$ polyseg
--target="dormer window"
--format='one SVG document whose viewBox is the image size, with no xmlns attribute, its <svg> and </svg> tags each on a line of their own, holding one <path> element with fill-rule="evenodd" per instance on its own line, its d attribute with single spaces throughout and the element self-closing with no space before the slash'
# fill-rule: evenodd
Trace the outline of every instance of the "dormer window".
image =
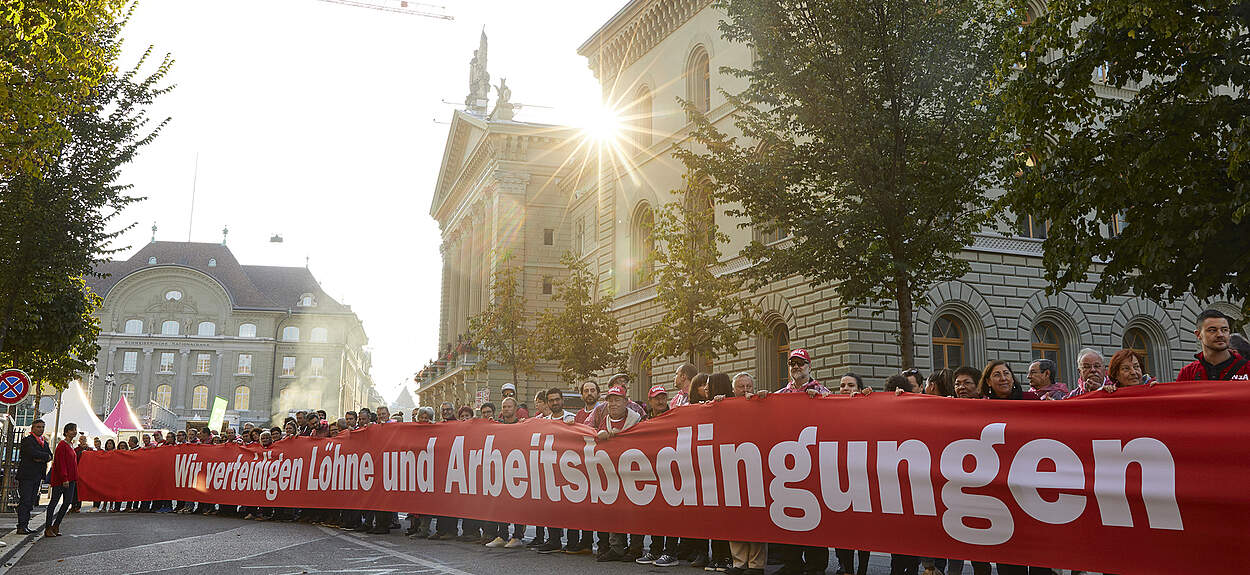
<svg viewBox="0 0 1250 575">
<path fill-rule="evenodd" d="M 148 263 L 149 265 L 156 264 L 158 259 L 154 256 L 150 257 L 149 256 Z"/>
<path fill-rule="evenodd" d="M 183 295 L 180 291 L 176 290 L 171 290 L 165 293 L 165 300 L 175 302 L 181 300 Z"/>
<path fill-rule="evenodd" d="M 216 258 L 210 258 L 208 262 L 208 267 L 216 267 L 217 263 L 215 259 Z"/>
<path fill-rule="evenodd" d="M 301 307 L 311 307 L 315 306 L 315 302 L 312 294 L 307 293 L 300 296 L 299 303 L 298 305 Z"/>
</svg>

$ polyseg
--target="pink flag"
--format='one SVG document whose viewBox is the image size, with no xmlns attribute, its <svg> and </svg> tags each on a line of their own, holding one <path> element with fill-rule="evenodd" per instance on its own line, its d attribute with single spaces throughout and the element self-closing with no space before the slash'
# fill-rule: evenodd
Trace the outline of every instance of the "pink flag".
<svg viewBox="0 0 1250 575">
<path fill-rule="evenodd" d="M 115 432 L 121 429 L 142 429 L 143 427 L 139 420 L 130 407 L 124 395 L 122 395 L 113 409 L 104 421 L 104 425 Z"/>
</svg>

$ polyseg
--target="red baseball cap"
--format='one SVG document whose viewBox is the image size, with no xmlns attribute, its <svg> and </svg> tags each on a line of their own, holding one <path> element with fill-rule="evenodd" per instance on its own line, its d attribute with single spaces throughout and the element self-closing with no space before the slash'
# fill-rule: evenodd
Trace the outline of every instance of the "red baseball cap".
<svg viewBox="0 0 1250 575">
<path fill-rule="evenodd" d="M 648 394 L 648 397 L 656 397 L 660 395 L 667 395 L 667 391 L 663 385 L 656 385 L 651 387 Z"/>
<path fill-rule="evenodd" d="M 622 397 L 628 397 L 627 391 L 625 387 L 621 385 L 616 385 L 611 387 L 607 393 L 608 396 L 614 395 Z"/>
<path fill-rule="evenodd" d="M 809 363 L 811 362 L 810 353 L 805 349 L 799 348 L 791 351 L 789 355 L 788 359 L 792 359 L 798 357 Z"/>
</svg>

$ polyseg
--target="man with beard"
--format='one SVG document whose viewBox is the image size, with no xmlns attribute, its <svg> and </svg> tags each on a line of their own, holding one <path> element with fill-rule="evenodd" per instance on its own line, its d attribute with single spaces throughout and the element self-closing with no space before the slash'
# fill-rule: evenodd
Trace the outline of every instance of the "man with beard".
<svg viewBox="0 0 1250 575">
<path fill-rule="evenodd" d="M 678 551 L 679 538 L 672 536 L 667 537 L 654 535 L 650 535 L 651 543 L 647 551 L 643 553 L 643 535 L 631 535 L 630 539 L 629 554 L 639 555 L 634 563 L 664 567 L 669 567 L 678 565 L 677 555 Z M 648 418 L 658 417 L 670 410 L 670 402 L 667 391 L 663 385 L 655 385 L 650 388 L 646 405 Z"/>
<path fill-rule="evenodd" d="M 618 433 L 622 432 L 636 425 L 641 419 L 641 415 L 628 408 L 629 402 L 627 391 L 623 385 L 617 385 L 609 388 L 606 404 L 607 416 L 597 430 L 597 438 L 601 441 L 608 441 Z M 608 546 L 603 546 L 601 541 L 601 551 L 597 558 L 597 562 L 609 562 L 626 560 L 627 534 L 613 532 L 608 535 Z"/>
<path fill-rule="evenodd" d="M 1231 326 L 1230 318 L 1217 310 L 1210 309 L 1198 314 L 1195 333 L 1202 350 L 1195 355 L 1195 360 L 1181 369 L 1176 381 L 1211 381 L 1250 380 L 1250 358 L 1244 358 L 1230 348 Z"/>
<path fill-rule="evenodd" d="M 576 415 L 564 409 L 563 404 L 563 392 L 558 388 L 552 388 L 546 391 L 546 398 L 550 413 L 544 418 L 572 423 Z M 534 549 L 539 553 L 544 554 L 556 553 L 567 550 L 561 545 L 565 530 L 558 528 L 546 527 L 547 539 L 546 543 Z M 574 535 L 578 532 L 570 530 L 569 535 L 569 549 L 574 549 L 575 554 L 580 547 L 580 543 Z"/>
</svg>

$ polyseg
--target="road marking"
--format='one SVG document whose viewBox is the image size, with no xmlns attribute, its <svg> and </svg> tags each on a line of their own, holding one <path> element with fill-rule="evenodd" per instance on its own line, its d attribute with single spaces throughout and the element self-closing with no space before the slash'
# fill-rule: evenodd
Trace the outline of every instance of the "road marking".
<svg viewBox="0 0 1250 575">
<path fill-rule="evenodd" d="M 300 541 L 274 548 L 269 548 L 264 551 L 247 556 L 209 561 L 198 563 L 165 568 L 147 571 L 139 571 L 131 572 L 130 575 L 140 575 L 144 573 L 150 573 L 162 571 L 177 570 L 222 563 L 227 563 L 237 561 L 242 561 L 276 552 L 288 548 L 303 545 L 322 540 L 320 539 L 310 539 L 312 540 Z"/>
<path fill-rule="evenodd" d="M 343 539 L 364 547 L 429 568 L 433 569 L 445 575 L 476 575 L 435 561 L 420 558 L 413 555 L 360 539 L 348 537 L 324 527 L 318 528 L 331 536 Z"/>
</svg>

